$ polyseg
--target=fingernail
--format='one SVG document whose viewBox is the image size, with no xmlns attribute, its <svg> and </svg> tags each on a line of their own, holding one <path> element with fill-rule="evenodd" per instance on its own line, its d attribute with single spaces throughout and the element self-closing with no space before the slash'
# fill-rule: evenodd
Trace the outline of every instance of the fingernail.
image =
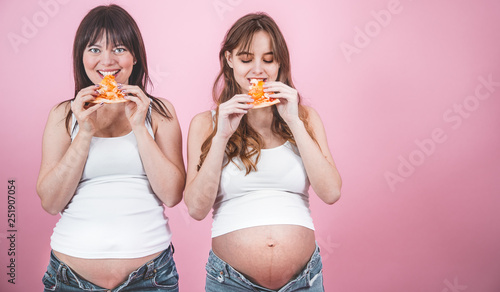
<svg viewBox="0 0 500 292">
<path fill-rule="evenodd" d="M 102 102 L 98 105 L 102 106 L 104 103 L 105 102 Z"/>
<path fill-rule="evenodd" d="M 95 87 L 98 88 L 102 85 L 99 84 L 95 84 Z"/>
<path fill-rule="evenodd" d="M 95 94 L 99 95 L 100 94 L 99 91 L 95 90 Z"/>
<path fill-rule="evenodd" d="M 118 84 L 117 88 L 120 89 L 122 88 L 122 84 L 118 83 Z"/>
<path fill-rule="evenodd" d="M 122 93 L 125 93 L 127 91 L 125 90 L 121 90 Z"/>
</svg>

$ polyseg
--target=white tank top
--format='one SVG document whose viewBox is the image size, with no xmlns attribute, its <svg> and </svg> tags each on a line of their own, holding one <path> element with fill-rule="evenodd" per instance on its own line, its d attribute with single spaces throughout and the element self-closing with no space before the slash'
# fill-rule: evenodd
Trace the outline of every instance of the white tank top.
<svg viewBox="0 0 500 292">
<path fill-rule="evenodd" d="M 212 238 L 240 229 L 257 226 L 281 224 L 299 225 L 314 230 L 313 222 L 310 214 L 308 189 L 310 185 L 306 172 L 297 148 L 287 141 L 286 143 L 278 147 L 270 149 L 261 149 L 261 155 L 257 165 L 257 171 L 253 171 L 246 175 L 246 170 L 240 159 L 232 159 L 236 163 L 230 162 L 222 171 L 218 194 L 214 204 L 213 213 Z"/>
<path fill-rule="evenodd" d="M 92 137 L 88 157 L 81 180 L 71 201 L 63 211 L 51 238 L 51 248 L 57 251 L 75 257 L 91 259 L 116 258 L 136 258 L 150 255 L 168 248 L 172 236 L 162 202 L 156 197 L 151 188 L 143 167 L 134 133 L 130 132 L 126 136 L 109 138 Z M 78 124 L 70 137 L 73 139 L 78 131 Z M 149 132 L 154 137 L 151 127 L 146 123 Z M 76 120 L 73 116 L 73 129 Z"/>
</svg>

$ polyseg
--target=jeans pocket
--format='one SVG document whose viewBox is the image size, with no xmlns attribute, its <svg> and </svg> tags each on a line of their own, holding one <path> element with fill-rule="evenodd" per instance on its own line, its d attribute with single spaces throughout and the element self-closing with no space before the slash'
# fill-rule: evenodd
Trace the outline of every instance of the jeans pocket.
<svg viewBox="0 0 500 292">
<path fill-rule="evenodd" d="M 43 275 L 42 282 L 44 286 L 44 291 L 55 291 L 57 288 L 57 278 L 56 274 L 53 274 L 48 271 Z"/>
<path fill-rule="evenodd" d="M 207 278 L 210 279 L 214 280 L 220 283 L 221 282 L 221 278 L 222 276 L 222 281 L 224 273 L 222 271 L 218 270 L 213 266 L 209 263 L 207 263 L 205 267 L 206 273 Z"/>
<path fill-rule="evenodd" d="M 320 270 L 319 272 L 313 275 L 310 276 L 312 276 L 309 281 L 309 284 L 311 288 L 317 289 L 319 290 L 311 290 L 314 291 L 324 291 L 323 280 L 323 270 Z"/>
<path fill-rule="evenodd" d="M 175 264 L 171 264 L 173 265 L 166 265 L 157 271 L 153 279 L 153 283 L 155 287 L 164 288 L 168 288 L 173 289 L 178 287 L 178 283 L 179 277 Z"/>
</svg>

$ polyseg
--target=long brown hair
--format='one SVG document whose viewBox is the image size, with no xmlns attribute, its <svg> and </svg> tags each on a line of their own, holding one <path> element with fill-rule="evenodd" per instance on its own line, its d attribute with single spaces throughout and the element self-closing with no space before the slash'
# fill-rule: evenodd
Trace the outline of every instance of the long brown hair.
<svg viewBox="0 0 500 292">
<path fill-rule="evenodd" d="M 277 80 L 295 89 L 292 81 L 289 51 L 284 38 L 279 28 L 273 19 L 264 12 L 248 14 L 236 21 L 226 34 L 219 53 L 220 71 L 214 83 L 212 94 L 214 102 L 217 105 L 213 131 L 202 145 L 198 171 L 203 163 L 211 146 L 212 140 L 217 131 L 217 122 L 219 105 L 231 99 L 234 95 L 242 93 L 241 89 L 235 79 L 234 74 L 225 57 L 225 52 L 231 52 L 238 47 L 240 51 L 249 51 L 254 34 L 260 31 L 268 33 L 271 39 L 273 56 L 279 65 Z M 256 165 L 258 161 L 263 144 L 262 137 L 248 124 L 246 115 L 244 115 L 238 127 L 228 141 L 225 152 L 227 159 L 225 166 L 235 157 L 239 157 L 245 166 L 247 174 L 258 169 Z M 275 105 L 272 106 L 273 119 L 271 128 L 272 132 L 295 145 L 295 141 L 292 133 L 288 126 L 279 114 Z M 301 97 L 299 93 L 298 97 L 299 107 L 299 117 L 303 121 L 310 136 L 315 140 L 313 133 L 308 124 L 306 109 L 301 104 Z"/>
<path fill-rule="evenodd" d="M 130 14 L 118 5 L 113 4 L 95 7 L 84 17 L 79 26 L 76 33 L 73 45 L 73 67 L 75 87 L 73 101 L 80 90 L 93 84 L 87 75 L 83 63 L 83 55 L 87 46 L 96 43 L 100 38 L 105 37 L 107 43 L 112 43 L 116 46 L 121 45 L 125 46 L 132 54 L 136 61 L 131 74 L 128 80 L 129 84 L 139 86 L 144 93 L 152 100 L 152 109 L 168 119 L 172 119 L 172 116 L 164 104 L 159 99 L 148 94 L 146 90 L 152 83 L 148 73 L 147 60 L 144 42 L 140 31 L 137 24 Z M 69 124 L 71 120 L 72 113 L 71 108 L 66 117 L 66 127 L 69 128 Z M 151 124 L 151 116 L 148 111 L 147 122 Z"/>
</svg>

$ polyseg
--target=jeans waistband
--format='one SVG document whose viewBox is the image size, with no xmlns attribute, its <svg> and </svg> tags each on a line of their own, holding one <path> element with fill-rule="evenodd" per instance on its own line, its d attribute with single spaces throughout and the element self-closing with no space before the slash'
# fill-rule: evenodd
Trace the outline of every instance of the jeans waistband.
<svg viewBox="0 0 500 292">
<path fill-rule="evenodd" d="M 218 281 L 223 282 L 225 277 L 232 278 L 238 278 L 250 285 L 258 288 L 265 291 L 273 291 L 256 285 L 247 279 L 240 273 L 226 262 L 220 258 L 210 249 L 208 262 L 220 273 L 218 276 Z M 316 247 L 310 259 L 302 271 L 298 274 L 296 278 L 292 279 L 289 284 L 305 277 L 309 278 L 315 276 L 309 273 L 319 264 L 321 264 L 321 260 L 320 249 L 316 242 Z M 283 286 L 286 287 L 287 285 Z"/>
<path fill-rule="evenodd" d="M 148 279 L 153 278 L 157 268 L 159 269 L 166 265 L 172 257 L 174 252 L 174 248 L 172 244 L 155 258 L 149 261 L 145 264 L 140 267 L 129 275 L 127 282 L 129 282 L 135 279 L 140 278 Z M 67 264 L 63 262 L 55 256 L 55 254 L 51 250 L 50 264 L 54 270 L 57 274 L 58 280 L 64 283 L 68 284 L 71 278 L 78 283 L 79 286 L 82 287 L 94 286 L 93 284 L 87 281 L 80 278 Z"/>
<path fill-rule="evenodd" d="M 320 248 L 319 247 L 317 243 L 316 242 L 316 247 L 314 252 L 306 267 L 306 270 L 310 270 L 313 267 L 319 263 L 317 262 L 321 262 Z"/>
</svg>

